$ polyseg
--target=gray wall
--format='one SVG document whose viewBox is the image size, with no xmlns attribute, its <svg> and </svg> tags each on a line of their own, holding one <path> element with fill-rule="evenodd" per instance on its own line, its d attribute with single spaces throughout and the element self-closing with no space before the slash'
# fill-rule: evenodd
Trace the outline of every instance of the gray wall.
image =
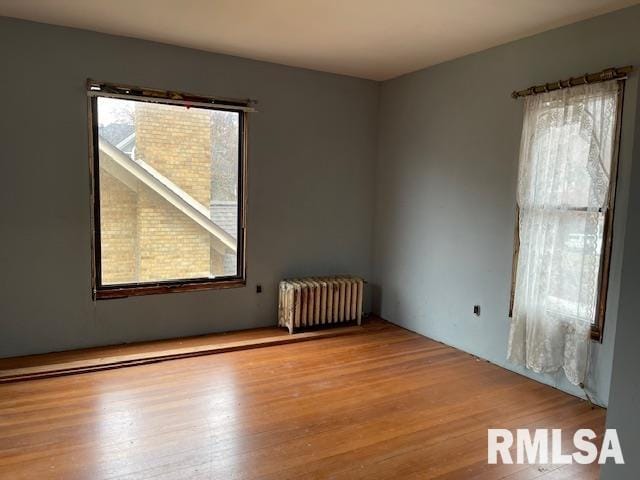
<svg viewBox="0 0 640 480">
<path fill-rule="evenodd" d="M 0 89 L 3 93 L 0 118 L 0 266 L 0 356 L 7 356 L 270 325 L 275 323 L 277 282 L 284 276 L 349 272 L 369 277 L 370 269 L 377 102 L 379 85 L 373 82 L 84 31 L 0 18 Z M 90 279 L 90 212 L 85 82 L 87 78 L 222 96 L 259 99 L 259 112 L 250 117 L 248 236 L 248 287 L 239 289 L 184 293 L 92 302 Z M 263 284 L 263 294 L 255 294 L 255 283 Z"/>
<path fill-rule="evenodd" d="M 374 307 L 383 317 L 408 328 L 577 395 L 583 393 L 559 376 L 537 375 L 506 363 L 506 352 L 509 327 L 508 310 L 513 240 L 516 179 L 523 103 L 510 98 L 510 91 L 611 66 L 640 65 L 640 7 L 635 7 L 525 39 L 439 65 L 383 83 L 381 91 L 373 259 L 375 292 Z M 622 255 L 630 176 L 638 78 L 635 73 L 627 82 L 611 283 L 603 345 L 595 345 L 588 387 L 595 402 L 606 404 L 608 400 L 613 348 L 617 319 Z M 483 314 L 477 319 L 472 312 L 473 304 L 481 304 Z"/>
<path fill-rule="evenodd" d="M 607 428 L 616 428 L 619 436 L 626 462 L 624 466 L 614 465 L 610 463 L 603 467 L 601 478 L 605 480 L 637 480 L 640 476 L 640 418 L 637 414 L 640 410 L 640 324 L 638 312 L 640 312 L 640 252 L 638 248 L 640 242 L 640 169 L 640 99 L 636 111 L 636 130 L 634 146 L 634 155 L 635 163 L 632 170 L 631 182 L 634 186 L 629 195 L 629 213 L 625 241 L 626 245 L 620 293 L 619 312 L 609 407 L 607 415 Z"/>
</svg>

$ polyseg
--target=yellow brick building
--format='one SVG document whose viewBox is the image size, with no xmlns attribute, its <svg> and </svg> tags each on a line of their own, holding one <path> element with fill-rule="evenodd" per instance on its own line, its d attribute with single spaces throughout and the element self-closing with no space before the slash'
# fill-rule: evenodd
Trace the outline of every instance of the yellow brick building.
<svg viewBox="0 0 640 480">
<path fill-rule="evenodd" d="M 131 153 L 131 159 L 122 160 L 119 150 L 110 155 L 100 150 L 100 211 L 102 284 L 131 283 L 206 277 L 224 274 L 223 263 L 224 256 L 229 253 L 229 248 L 205 228 L 155 189 L 135 176 L 136 168 L 142 168 L 142 174 L 149 174 L 151 180 L 160 179 L 160 184 L 177 193 L 178 199 L 187 205 L 191 204 L 197 210 L 208 209 L 212 199 L 212 143 L 210 111 L 149 103 L 135 102 L 135 147 Z M 135 161 L 130 165 L 122 166 L 122 161 Z M 113 160 L 118 157 L 120 164 Z"/>
</svg>

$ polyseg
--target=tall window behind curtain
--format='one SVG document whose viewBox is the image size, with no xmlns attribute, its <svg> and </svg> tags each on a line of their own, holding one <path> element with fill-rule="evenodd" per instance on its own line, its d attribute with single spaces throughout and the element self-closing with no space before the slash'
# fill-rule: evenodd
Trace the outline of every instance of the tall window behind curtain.
<svg viewBox="0 0 640 480">
<path fill-rule="evenodd" d="M 588 365 L 591 327 L 595 320 L 602 264 L 603 238 L 609 200 L 614 151 L 619 85 L 615 80 L 596 84 L 578 86 L 527 97 L 521 146 L 517 200 L 519 209 L 519 249 L 516 267 L 515 291 L 508 354 L 509 360 L 538 372 L 555 372 L 562 369 L 573 384 L 583 384 Z"/>
</svg>

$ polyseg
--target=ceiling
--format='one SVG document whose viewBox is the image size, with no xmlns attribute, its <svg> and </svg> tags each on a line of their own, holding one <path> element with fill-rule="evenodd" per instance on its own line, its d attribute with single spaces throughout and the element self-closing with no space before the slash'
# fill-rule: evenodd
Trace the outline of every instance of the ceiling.
<svg viewBox="0 0 640 480">
<path fill-rule="evenodd" d="M 180 0 L 0 0 L 0 15 L 92 30 L 312 69 L 378 80 L 384 80 L 474 52 L 635 4 L 640 0 Z"/>
</svg>

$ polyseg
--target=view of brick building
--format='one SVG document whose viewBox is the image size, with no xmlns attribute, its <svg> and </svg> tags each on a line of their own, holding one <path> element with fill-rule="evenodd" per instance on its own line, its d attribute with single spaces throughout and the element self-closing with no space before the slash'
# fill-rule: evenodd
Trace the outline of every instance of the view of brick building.
<svg viewBox="0 0 640 480">
<path fill-rule="evenodd" d="M 233 243 L 236 237 L 237 213 L 237 199 L 221 199 L 219 194 L 214 202 L 214 164 L 219 170 L 224 162 L 214 161 L 214 144 L 216 140 L 213 116 L 224 112 L 151 103 L 126 101 L 131 118 L 127 123 L 119 123 L 121 140 L 100 138 L 100 211 L 102 284 L 136 283 L 193 278 L 203 278 L 236 274 L 236 256 Z M 221 238 L 216 229 L 223 230 Z M 218 149 L 220 155 L 226 154 Z"/>
</svg>

